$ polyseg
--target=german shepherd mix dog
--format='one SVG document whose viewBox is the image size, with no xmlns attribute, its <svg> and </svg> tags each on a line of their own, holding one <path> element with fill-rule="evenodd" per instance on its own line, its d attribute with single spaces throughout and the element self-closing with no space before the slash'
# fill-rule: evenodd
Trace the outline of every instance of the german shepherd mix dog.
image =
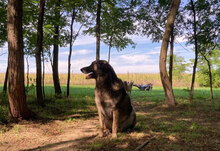
<svg viewBox="0 0 220 151">
<path fill-rule="evenodd" d="M 112 132 L 112 137 L 115 138 L 117 137 L 117 132 L 120 131 L 124 131 L 131 128 L 131 129 L 135 127 L 136 121 L 136 114 L 134 109 L 131 104 L 130 96 L 127 94 L 123 83 L 121 79 L 118 78 L 114 70 L 107 61 L 101 60 L 97 61 L 95 61 L 89 66 L 82 68 L 81 70 L 84 74 L 88 74 L 85 79 L 95 79 L 96 81 L 95 94 L 95 100 L 98 111 L 100 125 L 99 136 L 104 137 L 102 136 L 108 135 L 105 133 L 110 132 Z"/>
</svg>

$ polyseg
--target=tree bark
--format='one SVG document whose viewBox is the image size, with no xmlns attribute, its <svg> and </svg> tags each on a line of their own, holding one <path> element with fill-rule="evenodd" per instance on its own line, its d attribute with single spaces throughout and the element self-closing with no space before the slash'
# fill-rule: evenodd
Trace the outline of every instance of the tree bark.
<svg viewBox="0 0 220 151">
<path fill-rule="evenodd" d="M 7 66 L 5 77 L 3 89 L 4 94 L 5 93 L 7 93 L 7 89 L 8 79 L 8 68 Z"/>
<path fill-rule="evenodd" d="M 23 7 L 23 0 L 8 0 L 7 17 L 7 26 L 8 48 L 9 52 L 8 59 L 8 79 L 9 89 L 8 95 L 9 105 L 9 109 L 11 117 L 16 121 L 18 121 L 22 119 L 27 119 L 31 118 L 34 114 L 28 108 L 26 102 L 26 98 L 24 80 L 24 62 L 23 41 L 23 31 L 22 27 Z"/>
<path fill-rule="evenodd" d="M 69 91 L 70 79 L 71 61 L 72 50 L 73 38 L 73 25 L 75 18 L 76 14 L 75 9 L 73 9 L 72 16 L 72 18 L 70 28 L 71 32 L 70 39 L 70 47 L 68 59 L 68 70 L 67 85 L 67 97 L 69 97 Z"/>
<path fill-rule="evenodd" d="M 43 22 L 44 12 L 45 0 L 40 0 L 40 7 L 38 19 L 37 36 L 36 55 L 35 53 L 36 57 L 36 84 L 37 96 L 37 100 L 38 104 L 42 106 L 44 105 L 42 91 L 42 78 L 41 73 L 42 75 L 41 58 L 41 54 L 43 50 Z"/>
<path fill-rule="evenodd" d="M 194 89 L 195 78 L 197 65 L 198 57 L 198 48 L 197 33 L 197 28 L 196 17 L 196 13 L 194 4 L 193 0 L 189 1 L 191 2 L 191 4 L 193 15 L 193 30 L 194 38 L 195 54 L 195 59 L 193 69 L 192 79 L 191 84 L 190 97 L 189 99 L 191 103 L 193 101 Z"/>
<path fill-rule="evenodd" d="M 55 25 L 55 33 L 54 38 L 55 44 L 54 42 L 53 58 L 53 64 L 52 68 L 53 72 L 53 80 L 54 84 L 55 94 L 59 96 L 62 93 L 61 90 L 59 78 L 58 65 L 58 59 L 59 47 L 58 43 L 59 39 L 59 25 L 57 25 L 59 24 Z M 60 16 L 60 11 L 56 12 L 55 13 L 55 18 L 59 20 Z M 58 0 L 57 4 L 56 4 L 59 9 L 60 7 L 60 0 Z"/>
<path fill-rule="evenodd" d="M 108 59 L 108 63 L 110 63 L 111 52 L 112 44 L 112 40 L 113 36 L 111 34 L 109 46 Z"/>
<path fill-rule="evenodd" d="M 42 53 L 43 65 L 43 69 L 42 82 L 42 88 L 43 96 L 45 99 L 45 60 L 44 53 Z"/>
<path fill-rule="evenodd" d="M 172 27 L 170 39 L 170 55 L 169 70 L 169 79 L 172 86 L 172 81 L 173 77 L 172 79 L 173 75 L 173 57 L 174 43 L 174 27 Z"/>
<path fill-rule="evenodd" d="M 167 21 L 163 38 L 162 43 L 160 55 L 160 60 L 159 64 L 160 72 L 161 79 L 165 94 L 166 98 L 166 101 L 169 106 L 175 106 L 176 102 L 175 103 L 175 98 L 173 92 L 171 83 L 170 83 L 166 68 L 167 48 L 168 49 L 169 40 L 172 28 L 173 27 L 175 18 L 180 4 L 180 0 L 173 0 L 172 2 L 170 12 Z"/>
<path fill-rule="evenodd" d="M 97 11 L 96 26 L 96 60 L 100 60 L 100 30 L 101 26 L 100 22 L 101 18 L 101 14 L 102 0 L 98 0 Z"/>
<path fill-rule="evenodd" d="M 212 78 L 211 65 L 210 61 L 209 61 L 205 55 L 203 55 L 203 56 L 207 63 L 208 67 L 209 80 L 210 88 L 211 100 L 215 99 L 214 98 L 213 93 L 212 82 Z"/>
<path fill-rule="evenodd" d="M 27 78 L 26 76 L 27 82 L 27 86 L 26 88 L 28 91 L 29 87 L 29 67 L 28 56 L 26 57 L 27 71 Z M 26 92 L 27 92 L 27 91 L 26 90 Z"/>
</svg>

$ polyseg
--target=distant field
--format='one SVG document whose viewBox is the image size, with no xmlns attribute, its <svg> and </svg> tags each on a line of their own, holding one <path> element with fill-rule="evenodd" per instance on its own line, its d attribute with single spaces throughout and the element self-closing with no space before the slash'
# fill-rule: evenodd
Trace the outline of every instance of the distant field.
<svg viewBox="0 0 220 151">
<path fill-rule="evenodd" d="M 129 81 L 133 80 L 135 84 L 142 84 L 153 83 L 154 86 L 162 86 L 159 74 L 146 74 L 132 73 L 128 73 L 126 74 L 118 74 L 118 78 L 119 77 L 123 80 Z M 71 74 L 71 80 L 70 84 L 73 85 L 92 85 L 94 84 L 94 80 L 87 80 L 85 79 L 85 75 L 81 74 Z M 176 87 L 190 87 L 191 81 L 191 75 L 187 74 L 182 75 L 184 76 L 178 77 L 174 77 L 173 82 L 173 86 Z M 50 84 L 49 85 L 53 84 L 53 81 L 52 74 L 46 74 L 45 77 L 45 83 L 46 85 Z M 66 85 L 67 78 L 67 74 L 59 74 L 61 86 L 62 85 Z M 30 84 L 32 83 L 35 84 L 35 74 L 29 74 Z M 4 73 L 0 73 L 0 84 L 3 84 L 5 75 Z M 198 87 L 198 84 L 196 84 L 196 87 Z"/>
</svg>

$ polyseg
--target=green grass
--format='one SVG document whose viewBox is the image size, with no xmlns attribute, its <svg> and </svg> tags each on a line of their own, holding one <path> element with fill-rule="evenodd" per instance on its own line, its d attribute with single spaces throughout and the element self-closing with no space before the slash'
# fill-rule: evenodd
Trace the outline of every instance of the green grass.
<svg viewBox="0 0 220 151">
<path fill-rule="evenodd" d="M 178 104 L 175 108 L 169 108 L 165 106 L 165 97 L 162 87 L 154 87 L 152 91 L 140 91 L 136 88 L 133 88 L 131 98 L 137 112 L 137 123 L 133 133 L 119 133 L 119 138 L 115 140 L 109 138 L 99 139 L 96 140 L 83 147 L 83 149 L 92 150 L 134 150 L 139 145 L 148 139 L 152 136 L 156 136 L 156 139 L 147 145 L 143 150 L 216 150 L 220 150 L 220 129 L 218 124 L 220 116 L 220 96 L 219 89 L 214 89 L 214 95 L 215 99 L 211 101 L 210 98 L 210 93 L 208 88 L 196 88 L 195 91 L 193 104 L 188 101 L 189 91 L 182 87 L 175 87 L 174 90 L 175 97 Z M 46 96 L 45 101 L 45 107 L 40 107 L 37 105 L 35 93 L 35 88 L 30 89 L 27 95 L 27 103 L 30 109 L 37 114 L 37 120 L 62 120 L 67 123 L 76 122 L 79 120 L 84 120 L 97 115 L 94 99 L 94 86 L 70 86 L 70 98 L 63 97 L 55 99 L 53 86 L 49 85 L 45 87 Z M 8 115 L 8 106 L 7 95 L 0 94 L 0 121 L 2 124 L 10 122 Z M 0 134 L 4 134 L 5 129 L 0 127 Z M 19 126 L 12 129 L 16 132 L 20 131 Z M 65 95 L 66 87 L 62 86 L 63 95 Z"/>
</svg>

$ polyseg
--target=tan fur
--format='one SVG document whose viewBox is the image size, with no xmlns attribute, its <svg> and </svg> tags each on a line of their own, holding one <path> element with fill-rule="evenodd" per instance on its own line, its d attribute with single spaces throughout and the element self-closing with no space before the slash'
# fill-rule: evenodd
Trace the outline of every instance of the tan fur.
<svg viewBox="0 0 220 151">
<path fill-rule="evenodd" d="M 113 69 L 106 61 L 101 60 L 99 61 L 95 61 L 89 66 L 82 68 L 81 71 L 86 74 L 89 74 L 85 77 L 88 79 L 95 79 L 96 81 L 95 96 L 95 101 L 98 111 L 100 127 L 99 134 L 102 137 L 106 135 L 106 132 L 112 131 L 112 137 L 117 137 L 117 132 L 120 131 L 124 131 L 127 129 L 132 128 L 135 126 L 136 122 L 136 114 L 134 108 L 132 107 L 130 97 L 126 92 L 124 84 L 121 79 L 118 78 Z"/>
</svg>

